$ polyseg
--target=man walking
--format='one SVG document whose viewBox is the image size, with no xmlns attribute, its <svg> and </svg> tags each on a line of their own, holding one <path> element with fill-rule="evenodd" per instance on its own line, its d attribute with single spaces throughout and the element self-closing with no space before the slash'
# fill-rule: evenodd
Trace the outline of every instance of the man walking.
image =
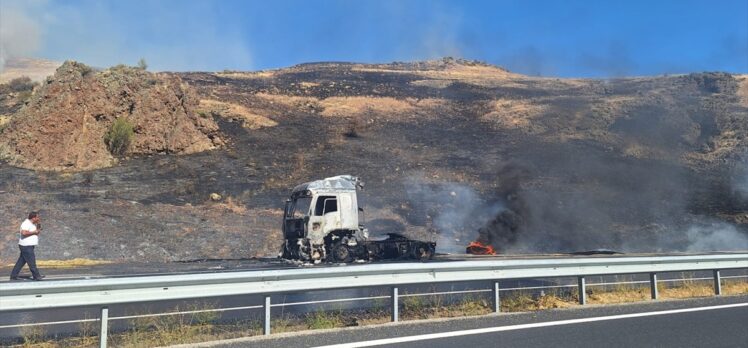
<svg viewBox="0 0 748 348">
<path fill-rule="evenodd" d="M 19 243 L 20 255 L 11 273 L 10 278 L 12 280 L 17 280 L 19 273 L 25 264 L 27 263 L 35 281 L 41 280 L 45 277 L 40 274 L 37 268 L 34 250 L 35 246 L 38 245 L 38 237 L 41 231 L 40 220 L 39 214 L 36 212 L 31 212 L 26 220 L 21 225 Z"/>
</svg>

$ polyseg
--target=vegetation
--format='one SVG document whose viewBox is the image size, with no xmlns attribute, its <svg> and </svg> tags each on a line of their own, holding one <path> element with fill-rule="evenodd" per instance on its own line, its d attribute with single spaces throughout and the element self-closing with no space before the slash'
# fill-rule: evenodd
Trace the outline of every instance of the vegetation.
<svg viewBox="0 0 748 348">
<path fill-rule="evenodd" d="M 309 314 L 304 318 L 308 328 L 312 330 L 323 329 L 327 329 L 345 326 L 343 321 L 344 315 L 340 311 L 332 312 L 319 311 Z"/>
<path fill-rule="evenodd" d="M 104 140 L 109 150 L 113 155 L 118 156 L 124 155 L 127 151 L 134 137 L 134 128 L 131 122 L 124 117 L 120 117 L 113 123 L 109 131 L 105 135 Z"/>
<path fill-rule="evenodd" d="M 6 128 L 10 121 L 10 116 L 0 115 L 0 134 Z"/>
<path fill-rule="evenodd" d="M 138 61 L 137 66 L 138 68 L 142 70 L 147 70 L 148 66 L 144 58 L 142 58 Z"/>
<path fill-rule="evenodd" d="M 29 77 L 24 76 L 16 78 L 8 82 L 8 86 L 12 92 L 16 92 L 31 91 L 37 84 L 32 81 Z"/>
</svg>

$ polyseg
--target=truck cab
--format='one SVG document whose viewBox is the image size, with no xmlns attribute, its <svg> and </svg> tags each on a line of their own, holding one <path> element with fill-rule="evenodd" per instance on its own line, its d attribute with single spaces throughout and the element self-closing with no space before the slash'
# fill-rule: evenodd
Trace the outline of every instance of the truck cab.
<svg viewBox="0 0 748 348">
<path fill-rule="evenodd" d="M 285 241 L 282 254 L 291 258 L 307 259 L 313 261 L 327 259 L 330 252 L 336 252 L 335 260 L 344 261 L 355 255 L 347 255 L 357 251 L 358 242 L 367 239 L 366 231 L 359 223 L 359 210 L 356 191 L 362 184 L 358 178 L 348 175 L 342 175 L 297 185 L 292 191 L 290 199 L 286 201 L 284 217 L 283 230 Z"/>
</svg>

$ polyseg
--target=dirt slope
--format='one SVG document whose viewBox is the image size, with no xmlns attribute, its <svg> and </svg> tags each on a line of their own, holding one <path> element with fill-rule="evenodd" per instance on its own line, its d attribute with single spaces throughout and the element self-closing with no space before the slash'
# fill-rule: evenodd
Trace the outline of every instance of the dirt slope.
<svg viewBox="0 0 748 348">
<path fill-rule="evenodd" d="M 103 137 L 117 118 L 125 118 L 134 125 L 135 135 L 127 154 L 136 155 L 161 153 L 187 154 L 212 149 L 221 144 L 217 126 L 211 118 L 198 116 L 195 111 L 199 100 L 191 89 L 175 76 L 153 74 L 139 69 L 121 66 L 97 72 L 81 63 L 66 62 L 34 92 L 26 106 L 17 112 L 6 126 L 0 139 L 0 154 L 12 164 L 37 170 L 87 170 L 106 167 L 116 162 L 115 158 L 108 150 Z"/>
<path fill-rule="evenodd" d="M 481 236 L 503 252 L 558 252 L 602 248 L 633 252 L 748 249 L 748 107 L 745 103 L 746 76 L 714 73 L 601 80 L 527 77 L 479 62 L 445 59 L 436 61 L 388 64 L 316 63 L 269 71 L 163 74 L 165 80 L 178 79 L 195 89 L 196 97 L 185 91 L 190 105 L 197 105 L 197 120 L 216 123 L 225 146 L 212 151 L 179 156 L 133 156 L 109 168 L 77 173 L 42 173 L 0 164 L 0 223 L 7 236 L 0 259 L 15 258 L 13 240 L 19 217 L 32 207 L 46 213 L 48 233 L 40 250 L 42 257 L 66 258 L 81 257 L 126 260 L 179 260 L 205 258 L 232 258 L 273 255 L 279 244 L 280 209 L 289 190 L 300 182 L 341 174 L 360 175 L 367 184 L 361 200 L 366 210 L 366 223 L 372 233 L 400 232 L 419 238 L 437 239 L 440 251 L 461 251 L 469 241 Z M 166 142 L 135 153 L 171 152 Z M 30 101 L 27 110 L 43 107 L 37 90 L 38 106 Z M 221 194 L 221 201 L 210 201 L 211 192 Z M 54 102 L 60 93 L 48 95 Z"/>
</svg>

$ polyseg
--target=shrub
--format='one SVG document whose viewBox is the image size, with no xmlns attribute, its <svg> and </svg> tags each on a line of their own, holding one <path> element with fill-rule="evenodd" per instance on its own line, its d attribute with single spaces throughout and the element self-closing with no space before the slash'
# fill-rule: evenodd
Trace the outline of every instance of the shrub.
<svg viewBox="0 0 748 348">
<path fill-rule="evenodd" d="M 354 118 L 348 119 L 348 123 L 343 133 L 344 136 L 348 138 L 356 138 L 360 137 L 361 132 L 364 127 L 363 123 L 360 119 Z"/>
<path fill-rule="evenodd" d="M 131 122 L 124 117 L 120 117 L 114 121 L 110 129 L 106 134 L 104 140 L 110 152 L 111 153 L 116 156 L 120 156 L 126 153 L 134 137 L 134 128 Z"/>
<path fill-rule="evenodd" d="M 80 68 L 81 76 L 84 77 L 91 75 L 94 71 L 94 69 L 86 65 L 82 64 L 80 64 Z"/>
<path fill-rule="evenodd" d="M 34 88 L 35 84 L 29 77 L 24 76 L 16 78 L 8 82 L 8 86 L 13 92 L 17 92 L 30 91 Z"/>
<path fill-rule="evenodd" d="M 142 58 L 138 61 L 137 66 L 138 68 L 142 70 L 147 70 L 148 65 L 144 58 Z"/>
<path fill-rule="evenodd" d="M 31 97 L 33 92 L 30 90 L 24 90 L 26 91 L 19 92 L 17 98 L 18 101 L 22 103 L 26 103 Z"/>
</svg>

